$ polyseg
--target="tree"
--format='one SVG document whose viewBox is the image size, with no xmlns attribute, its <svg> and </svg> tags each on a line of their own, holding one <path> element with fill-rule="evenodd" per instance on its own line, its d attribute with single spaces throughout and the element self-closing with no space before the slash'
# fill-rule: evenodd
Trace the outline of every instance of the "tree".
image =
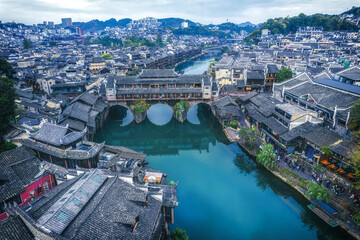
<svg viewBox="0 0 360 240">
<path fill-rule="evenodd" d="M 13 74 L 13 70 L 11 64 L 6 61 L 7 60 L 0 59 L 0 76 L 4 74 L 8 77 L 11 78 Z"/>
<path fill-rule="evenodd" d="M 0 133 L 1 139 L 8 127 L 9 122 L 14 115 L 15 107 L 15 90 L 13 87 L 13 81 L 7 77 L 0 77 Z"/>
<path fill-rule="evenodd" d="M 167 42 L 171 44 L 173 42 L 171 37 L 169 35 L 167 38 Z"/>
<path fill-rule="evenodd" d="M 103 54 L 102 57 L 103 59 L 108 60 L 112 59 L 114 57 L 110 54 Z"/>
<path fill-rule="evenodd" d="M 185 230 L 178 228 L 175 229 L 175 230 L 171 232 L 170 237 L 171 240 L 187 240 L 190 238 L 187 235 Z"/>
<path fill-rule="evenodd" d="M 24 50 L 25 49 L 33 48 L 32 47 L 32 43 L 30 39 L 28 39 L 24 38 L 23 43 Z"/>
<path fill-rule="evenodd" d="M 254 127 L 251 128 L 245 127 L 241 128 L 240 129 L 238 132 L 239 137 L 242 142 L 244 142 L 245 146 L 251 151 L 257 147 L 258 139 L 258 138 L 260 135 L 260 134 L 259 130 Z"/>
<path fill-rule="evenodd" d="M 360 140 L 360 100 L 358 100 L 351 109 L 350 111 L 349 128 L 350 129 L 353 136 L 353 140 L 357 142 L 359 142 Z"/>
<path fill-rule="evenodd" d="M 311 182 L 307 191 L 306 194 L 310 199 L 315 199 L 319 201 L 323 201 L 328 203 L 330 201 L 331 197 L 330 193 L 323 185 L 319 185 L 319 184 L 313 181 L 314 182 Z"/>
<path fill-rule="evenodd" d="M 146 101 L 140 99 L 135 101 L 134 102 L 134 103 L 132 107 L 133 111 L 136 113 L 141 113 L 146 112 L 149 107 L 149 106 L 146 102 Z"/>
<path fill-rule="evenodd" d="M 355 148 L 357 149 L 353 149 L 349 156 L 351 160 L 351 164 L 352 164 L 355 171 L 355 175 L 357 179 L 354 184 L 357 189 L 360 190 L 360 145 L 359 145 Z"/>
<path fill-rule="evenodd" d="M 231 121 L 230 124 L 230 126 L 235 129 L 238 127 L 238 122 L 234 120 L 235 121 Z"/>
<path fill-rule="evenodd" d="M 293 72 L 288 68 L 285 68 L 281 69 L 278 73 L 276 78 L 276 82 L 281 82 L 289 79 L 292 78 L 293 74 Z"/>
<path fill-rule="evenodd" d="M 162 38 L 160 34 L 158 32 L 155 43 L 160 47 L 163 47 L 164 45 L 163 41 L 162 43 Z"/>
<path fill-rule="evenodd" d="M 261 147 L 261 151 L 256 157 L 257 161 L 264 166 L 270 169 L 275 169 L 276 165 L 275 159 L 276 155 L 274 152 L 274 149 L 272 144 L 267 143 L 263 143 Z"/>
</svg>

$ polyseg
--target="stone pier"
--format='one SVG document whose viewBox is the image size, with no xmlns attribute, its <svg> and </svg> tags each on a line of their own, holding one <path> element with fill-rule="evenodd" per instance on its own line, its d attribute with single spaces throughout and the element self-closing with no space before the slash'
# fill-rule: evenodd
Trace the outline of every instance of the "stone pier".
<svg viewBox="0 0 360 240">
<path fill-rule="evenodd" d="M 183 111 L 177 110 L 179 111 L 174 111 L 174 118 L 178 121 L 182 123 L 187 119 L 187 111 Z"/>
</svg>

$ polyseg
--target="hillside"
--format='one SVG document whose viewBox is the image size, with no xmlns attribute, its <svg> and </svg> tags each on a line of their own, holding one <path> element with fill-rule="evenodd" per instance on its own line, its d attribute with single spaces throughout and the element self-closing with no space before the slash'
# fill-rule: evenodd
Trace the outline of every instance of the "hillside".
<svg viewBox="0 0 360 240">
<path fill-rule="evenodd" d="M 162 18 L 164 19 L 159 19 L 159 22 L 163 23 L 161 25 L 161 26 L 166 28 L 170 27 L 174 28 L 178 28 L 181 27 L 181 23 L 185 21 L 187 21 L 189 26 L 193 26 L 197 24 L 192 21 L 188 20 L 187 20 L 180 18 Z"/>
<path fill-rule="evenodd" d="M 73 25 L 78 25 L 82 27 L 85 32 L 89 32 L 93 31 L 102 30 L 106 28 L 107 27 L 124 27 L 132 20 L 128 18 L 117 20 L 113 18 L 110 19 L 105 21 L 102 21 L 96 19 L 88 22 L 73 22 Z"/>
<path fill-rule="evenodd" d="M 265 22 L 261 27 L 250 34 L 245 40 L 247 42 L 252 42 L 261 35 L 261 29 L 270 29 L 272 34 L 284 34 L 295 33 L 299 27 L 308 26 L 316 26 L 323 27 L 324 31 L 348 30 L 355 31 L 359 28 L 353 23 L 345 19 L 341 19 L 339 15 L 326 15 L 322 14 L 306 15 L 302 13 L 297 16 L 293 17 L 280 18 L 270 19 Z"/>
<path fill-rule="evenodd" d="M 191 35 L 210 36 L 217 36 L 221 38 L 231 38 L 230 34 L 226 34 L 225 32 L 221 31 L 213 31 L 203 26 L 199 26 L 193 25 L 195 26 L 189 26 L 188 28 L 184 28 L 172 29 L 173 34 L 180 35 Z"/>
<path fill-rule="evenodd" d="M 256 25 L 243 25 L 242 27 L 233 23 L 224 23 L 217 25 L 219 28 L 219 30 L 229 30 L 230 32 L 234 32 L 238 33 L 243 30 L 249 33 L 252 32 L 257 29 Z"/>
</svg>

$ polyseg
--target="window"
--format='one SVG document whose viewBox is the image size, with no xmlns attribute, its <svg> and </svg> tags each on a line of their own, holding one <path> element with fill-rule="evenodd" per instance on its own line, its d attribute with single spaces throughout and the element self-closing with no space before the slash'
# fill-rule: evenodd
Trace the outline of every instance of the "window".
<svg viewBox="0 0 360 240">
<path fill-rule="evenodd" d="M 84 196 L 88 196 L 88 195 L 87 191 L 86 191 L 82 189 L 80 190 L 80 194 L 82 194 Z"/>
<path fill-rule="evenodd" d="M 44 181 L 46 182 L 43 182 L 43 187 L 45 191 L 49 190 L 49 186 L 48 181 Z"/>
<path fill-rule="evenodd" d="M 92 179 L 93 181 L 98 182 L 100 181 L 101 177 L 100 175 L 95 175 Z"/>
<path fill-rule="evenodd" d="M 285 117 L 290 120 L 291 119 L 291 115 L 287 113 L 285 113 Z"/>
<path fill-rule="evenodd" d="M 66 201 L 66 199 L 68 198 L 64 197 L 66 198 L 63 198 L 59 201 L 62 202 Z"/>
<path fill-rule="evenodd" d="M 74 199 L 73 198 L 71 202 L 75 205 L 78 206 L 82 205 L 81 204 L 81 201 L 79 199 L 75 198 Z"/>
<path fill-rule="evenodd" d="M 62 211 L 57 215 L 57 220 L 64 222 L 67 218 L 68 216 L 68 214 Z"/>
</svg>

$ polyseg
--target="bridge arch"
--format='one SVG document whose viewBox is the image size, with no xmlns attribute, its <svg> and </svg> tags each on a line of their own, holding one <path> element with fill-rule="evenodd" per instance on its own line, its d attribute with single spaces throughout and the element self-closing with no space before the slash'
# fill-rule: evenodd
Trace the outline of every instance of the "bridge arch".
<svg viewBox="0 0 360 240">
<path fill-rule="evenodd" d="M 162 126 L 168 123 L 172 120 L 174 112 L 173 109 L 170 105 L 162 103 L 157 103 L 153 105 L 148 109 L 146 114 L 149 121 L 155 125 L 160 126 Z"/>
<path fill-rule="evenodd" d="M 134 116 L 130 108 L 125 105 L 126 106 L 120 105 L 122 104 L 118 104 L 116 105 L 112 105 L 109 110 L 108 117 L 109 117 L 114 121 L 119 121 L 120 126 L 126 126 L 132 123 L 134 119 Z"/>
<path fill-rule="evenodd" d="M 198 107 L 202 105 L 209 107 L 210 111 L 214 112 L 213 111 L 213 110 L 211 102 L 200 101 L 195 103 L 194 103 L 190 105 L 190 107 L 187 112 L 187 120 L 192 124 L 198 125 L 200 124 L 202 120 L 204 120 L 202 116 L 199 116 L 199 111 Z"/>
</svg>

